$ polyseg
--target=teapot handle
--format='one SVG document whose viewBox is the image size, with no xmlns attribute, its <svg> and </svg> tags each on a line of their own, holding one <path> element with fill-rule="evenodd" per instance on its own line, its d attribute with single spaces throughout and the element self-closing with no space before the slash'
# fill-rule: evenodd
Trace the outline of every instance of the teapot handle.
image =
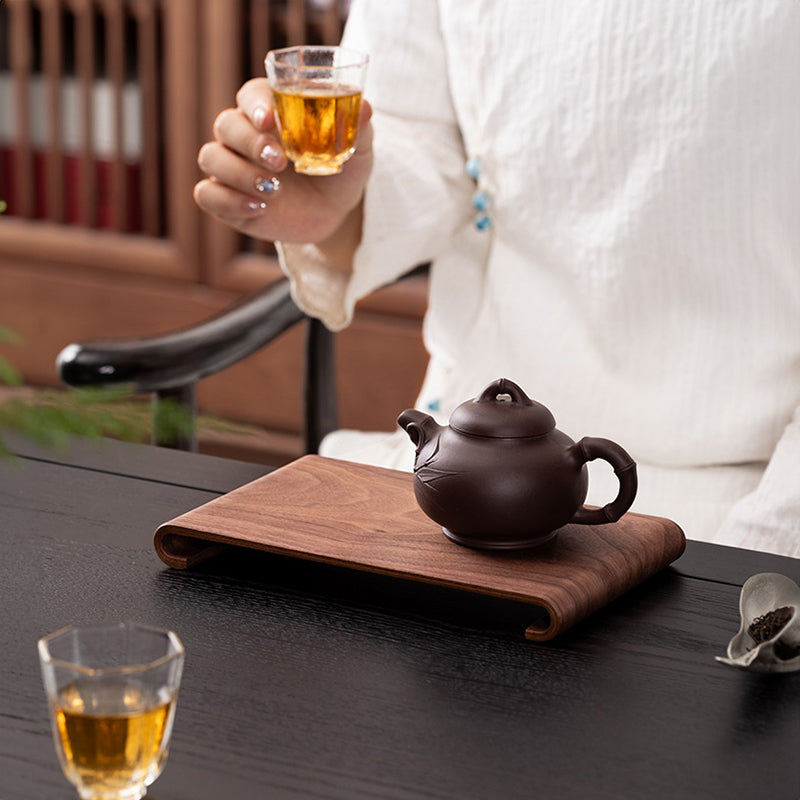
<svg viewBox="0 0 800 800">
<path fill-rule="evenodd" d="M 591 509 L 584 506 L 579 507 L 569 522 L 577 524 L 603 524 L 616 521 L 629 509 L 635 498 L 638 486 L 636 464 L 628 453 L 620 446 L 608 439 L 589 437 L 585 437 L 576 444 L 576 450 L 583 463 L 599 458 L 606 460 L 611 464 L 620 484 L 617 496 L 613 501 L 600 508 Z"/>
</svg>

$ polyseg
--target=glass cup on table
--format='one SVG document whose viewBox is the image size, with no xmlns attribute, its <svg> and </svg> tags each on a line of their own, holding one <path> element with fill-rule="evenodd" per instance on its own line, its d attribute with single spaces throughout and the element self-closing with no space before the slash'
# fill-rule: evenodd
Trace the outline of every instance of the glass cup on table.
<svg viewBox="0 0 800 800">
<path fill-rule="evenodd" d="M 327 46 L 299 46 L 270 51 L 265 60 L 267 75 L 274 100 L 276 122 L 285 151 L 297 172 L 310 175 L 330 175 L 340 173 L 343 164 L 355 153 L 359 116 L 368 61 L 368 55 L 346 48 Z"/>
<path fill-rule="evenodd" d="M 38 649 L 44 684 L 49 702 L 56 749 L 64 773 L 84 800 L 139 800 L 161 772 L 166 759 L 185 652 L 174 632 L 128 622 L 115 625 L 62 629 L 39 640 Z"/>
</svg>

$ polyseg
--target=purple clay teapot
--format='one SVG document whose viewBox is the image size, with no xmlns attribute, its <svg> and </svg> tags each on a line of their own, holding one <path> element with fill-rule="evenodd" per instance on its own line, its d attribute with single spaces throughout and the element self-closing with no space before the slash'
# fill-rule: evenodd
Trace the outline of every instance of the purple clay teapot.
<svg viewBox="0 0 800 800">
<path fill-rule="evenodd" d="M 431 416 L 413 408 L 401 412 L 397 423 L 406 430 L 416 447 L 413 485 L 417 500 L 424 513 L 442 526 L 444 533 L 455 543 L 477 548 L 498 549 L 525 549 L 549 541 L 564 524 L 601 524 L 617 521 L 631 506 L 637 491 L 636 464 L 624 449 L 608 439 L 585 437 L 577 443 L 555 427 L 554 417 L 546 407 L 530 399 L 516 383 L 503 378 L 494 381 L 477 398 L 464 402 L 453 411 L 449 426 L 439 426 Z M 588 487 L 587 461 L 603 458 L 611 464 L 620 483 L 617 497 L 602 508 L 583 507 Z"/>
</svg>

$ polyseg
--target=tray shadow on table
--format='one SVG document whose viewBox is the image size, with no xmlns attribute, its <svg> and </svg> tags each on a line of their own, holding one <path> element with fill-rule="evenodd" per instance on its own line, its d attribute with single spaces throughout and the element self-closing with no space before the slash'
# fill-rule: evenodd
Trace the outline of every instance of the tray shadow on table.
<svg viewBox="0 0 800 800">
<path fill-rule="evenodd" d="M 240 613 L 244 609 L 255 615 L 264 615 L 263 592 L 277 600 L 282 612 L 302 619 L 305 614 L 345 617 L 350 620 L 382 618 L 385 625 L 428 627 L 521 641 L 525 645 L 524 630 L 540 616 L 547 616 L 544 610 L 527 603 L 292 557 L 258 551 L 232 548 L 189 571 L 165 569 L 158 574 L 157 583 L 165 597 L 173 597 L 177 587 L 189 599 L 207 601 L 212 594 L 216 603 L 233 602 Z M 619 626 L 621 639 L 627 638 L 621 629 L 633 620 L 647 616 L 648 610 L 661 605 L 667 607 L 684 590 L 679 576 L 668 566 L 554 640 L 556 646 L 576 645 L 599 626 L 605 636 Z"/>
</svg>

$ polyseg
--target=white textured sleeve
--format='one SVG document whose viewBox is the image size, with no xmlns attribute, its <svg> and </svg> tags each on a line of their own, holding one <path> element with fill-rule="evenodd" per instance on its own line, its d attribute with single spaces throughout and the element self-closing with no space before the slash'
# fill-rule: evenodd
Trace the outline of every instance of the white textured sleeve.
<svg viewBox="0 0 800 800">
<path fill-rule="evenodd" d="M 757 488 L 734 505 L 714 538 L 716 542 L 752 549 L 800 557 L 800 408 L 797 408 L 790 422 L 784 430 Z"/>
<path fill-rule="evenodd" d="M 315 246 L 276 243 L 282 267 L 291 280 L 294 299 L 307 312 L 323 320 L 333 330 L 349 325 L 356 302 L 377 288 L 390 283 L 415 266 L 432 259 L 447 246 L 454 230 L 469 219 L 472 183 L 464 171 L 465 155 L 447 80 L 446 47 L 439 27 L 438 4 L 432 0 L 405 0 L 391 3 L 384 0 L 356 0 L 351 8 L 343 43 L 371 54 L 365 95 L 373 105 L 375 165 L 365 194 L 363 239 L 357 252 L 352 277 L 331 270 Z"/>
</svg>

